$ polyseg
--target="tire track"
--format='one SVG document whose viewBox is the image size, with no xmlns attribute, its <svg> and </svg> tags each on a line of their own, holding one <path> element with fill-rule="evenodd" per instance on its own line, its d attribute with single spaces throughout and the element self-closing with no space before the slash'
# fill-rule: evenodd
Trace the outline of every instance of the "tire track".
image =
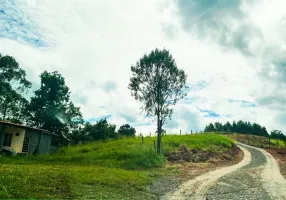
<svg viewBox="0 0 286 200">
<path fill-rule="evenodd" d="M 244 151 L 244 159 L 238 164 L 233 166 L 220 168 L 197 177 L 182 184 L 177 191 L 165 195 L 162 199 L 168 199 L 173 200 L 186 199 L 203 200 L 201 199 L 214 200 L 237 200 L 241 199 L 264 200 L 273 199 L 282 200 L 286 200 L 286 181 L 280 172 L 276 160 L 267 152 L 261 149 L 239 143 L 238 146 Z"/>
<path fill-rule="evenodd" d="M 228 167 L 223 167 L 213 171 L 211 171 L 186 182 L 181 185 L 178 190 L 173 193 L 169 193 L 165 195 L 162 199 L 164 200 L 167 199 L 171 200 L 190 199 L 199 200 L 204 199 L 205 193 L 207 192 L 208 188 L 212 186 L 217 180 L 223 176 L 232 172 L 250 163 L 251 159 L 251 154 L 246 149 L 242 147 L 243 153 L 244 151 L 244 156 L 243 160 L 239 163 L 235 165 Z"/>
</svg>

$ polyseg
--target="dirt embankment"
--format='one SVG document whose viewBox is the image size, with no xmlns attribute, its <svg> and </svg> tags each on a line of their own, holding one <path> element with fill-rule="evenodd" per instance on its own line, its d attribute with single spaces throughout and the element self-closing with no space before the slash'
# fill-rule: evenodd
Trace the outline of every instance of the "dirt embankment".
<svg viewBox="0 0 286 200">
<path fill-rule="evenodd" d="M 185 162 L 200 163 L 204 162 L 217 163 L 230 161 L 235 160 L 237 156 L 241 151 L 236 145 L 224 152 L 215 153 L 208 151 L 199 150 L 195 149 L 191 149 L 184 145 L 183 145 L 176 151 L 170 152 L 166 155 L 169 162 L 173 162 L 174 163 L 178 162 L 180 163 Z"/>
<path fill-rule="evenodd" d="M 169 166 L 177 168 L 179 172 L 178 176 L 169 177 L 153 182 L 148 188 L 147 190 L 155 195 L 159 198 L 163 196 L 168 192 L 177 190 L 180 185 L 186 181 L 193 178 L 201 175 L 205 173 L 216 169 L 220 167 L 229 166 L 234 165 L 238 163 L 243 159 L 244 155 L 243 151 L 235 145 L 227 151 L 219 153 L 213 153 L 205 151 L 195 149 L 191 149 L 183 145 L 176 151 L 171 152 L 166 155 L 169 162 L 168 163 Z"/>
</svg>

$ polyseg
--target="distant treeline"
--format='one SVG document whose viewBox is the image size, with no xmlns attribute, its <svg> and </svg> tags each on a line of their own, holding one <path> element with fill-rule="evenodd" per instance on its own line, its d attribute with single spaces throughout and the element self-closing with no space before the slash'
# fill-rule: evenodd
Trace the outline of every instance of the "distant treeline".
<svg viewBox="0 0 286 200">
<path fill-rule="evenodd" d="M 253 123 L 253 124 L 249 122 L 241 120 L 237 122 L 235 121 L 231 122 L 233 123 L 227 122 L 224 124 L 219 122 L 211 123 L 205 127 L 204 132 L 222 132 L 235 133 L 248 134 L 260 136 L 269 137 L 269 136 L 274 139 L 277 139 L 286 140 L 286 137 L 281 131 L 277 130 L 273 130 L 270 135 L 265 127 L 260 125 L 261 124 Z"/>
</svg>

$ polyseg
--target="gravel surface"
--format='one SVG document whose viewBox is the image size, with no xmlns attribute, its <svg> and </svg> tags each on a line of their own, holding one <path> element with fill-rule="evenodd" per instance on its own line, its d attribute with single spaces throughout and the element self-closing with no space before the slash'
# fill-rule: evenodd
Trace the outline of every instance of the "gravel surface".
<svg viewBox="0 0 286 200">
<path fill-rule="evenodd" d="M 240 148 L 244 151 L 244 159 L 239 164 L 232 166 L 214 170 L 188 181 L 181 185 L 177 191 L 165 195 L 163 199 L 190 199 L 201 200 L 205 199 L 210 200 L 239 200 L 243 199 L 248 200 L 267 200 L 269 199 L 286 200 L 286 181 L 280 173 L 277 163 L 273 157 L 268 153 L 261 149 L 242 144 L 239 144 Z"/>
<path fill-rule="evenodd" d="M 255 199 L 259 200 L 263 199 L 264 200 L 271 199 L 262 185 L 262 178 L 261 174 L 267 161 L 265 155 L 260 151 L 256 149 L 244 146 L 251 154 L 251 160 L 249 164 L 245 166 L 234 172 L 220 178 L 216 183 L 216 184 L 209 189 L 206 195 L 206 199 L 211 200 L 217 199 L 218 200 L 224 200 Z"/>
</svg>

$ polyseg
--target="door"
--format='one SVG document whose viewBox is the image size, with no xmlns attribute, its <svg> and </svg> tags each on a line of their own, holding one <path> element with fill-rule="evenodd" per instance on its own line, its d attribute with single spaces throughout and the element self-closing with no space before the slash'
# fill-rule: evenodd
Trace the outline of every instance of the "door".
<svg viewBox="0 0 286 200">
<path fill-rule="evenodd" d="M 24 140 L 22 150 L 23 153 L 28 153 L 29 151 L 30 141 L 30 137 L 24 137 Z"/>
</svg>

